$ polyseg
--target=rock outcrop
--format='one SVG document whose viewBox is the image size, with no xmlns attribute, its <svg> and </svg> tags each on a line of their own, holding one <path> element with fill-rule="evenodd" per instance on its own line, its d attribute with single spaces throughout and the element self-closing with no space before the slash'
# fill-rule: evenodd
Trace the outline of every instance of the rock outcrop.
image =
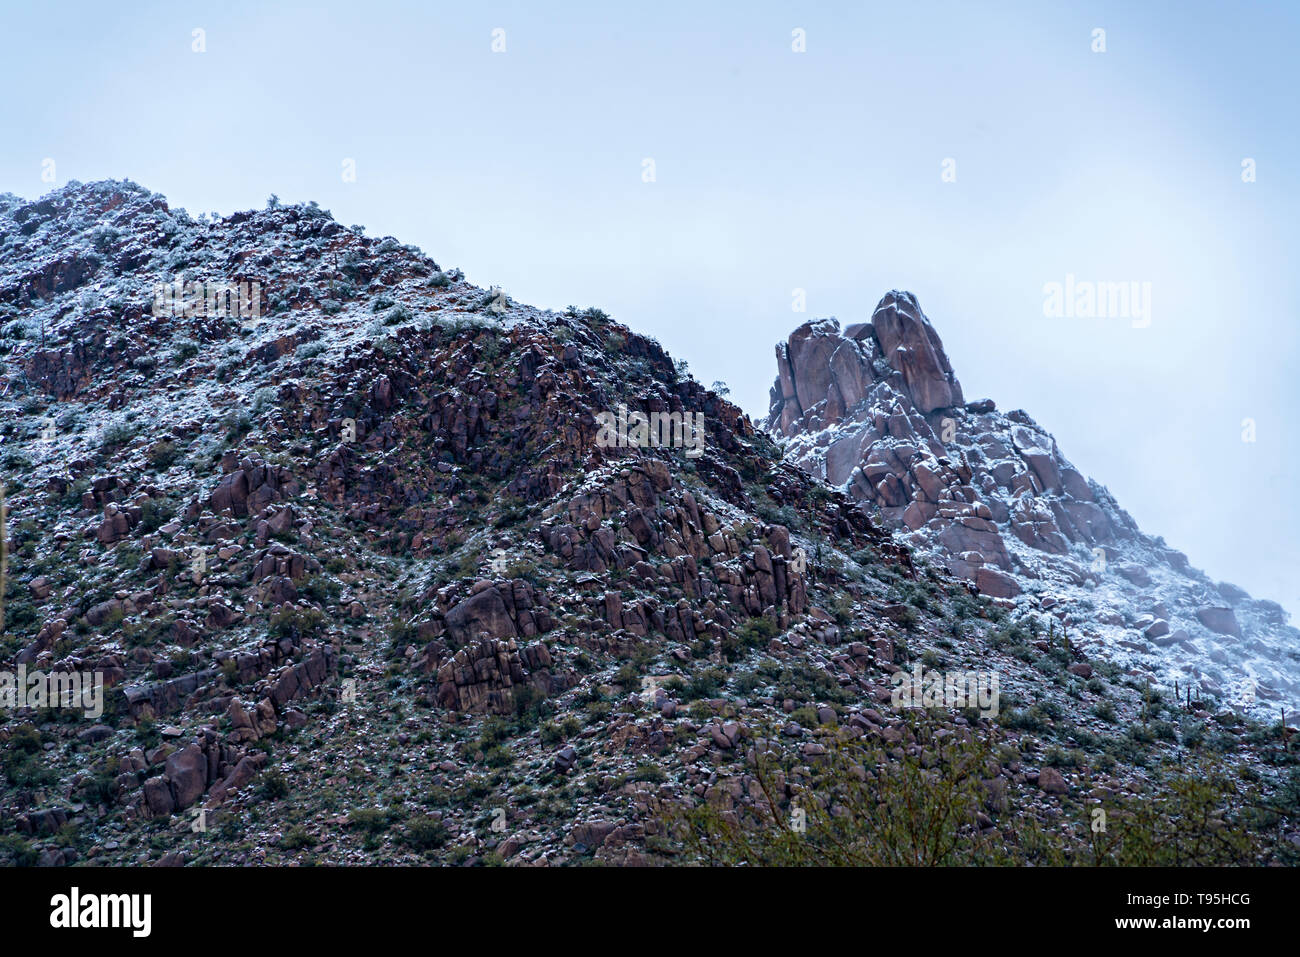
<svg viewBox="0 0 1300 957">
<path fill-rule="evenodd" d="M 1287 653 L 1300 636 L 1272 602 L 1257 602 L 1236 586 L 1212 582 L 1160 539 L 1145 535 L 1105 488 L 1088 479 L 1064 457 L 1053 436 L 1022 411 L 1000 412 L 991 398 L 967 403 L 939 337 L 912 293 L 891 291 L 879 302 L 870 321 L 841 328 L 834 318 L 807 321 L 776 347 L 777 370 L 766 427 L 796 464 L 860 501 L 912 546 L 931 552 L 955 575 L 968 580 L 989 597 L 1035 603 L 1044 595 L 1058 617 L 1067 617 L 1065 595 L 1105 605 L 1101 615 L 1073 614 L 1069 622 L 1089 644 L 1107 647 L 1165 678 L 1227 695 L 1248 681 L 1266 699 L 1300 703 L 1300 671 Z M 1186 641 L 1170 643 L 1171 620 Z M 1162 652 L 1175 643 L 1179 654 Z"/>
</svg>

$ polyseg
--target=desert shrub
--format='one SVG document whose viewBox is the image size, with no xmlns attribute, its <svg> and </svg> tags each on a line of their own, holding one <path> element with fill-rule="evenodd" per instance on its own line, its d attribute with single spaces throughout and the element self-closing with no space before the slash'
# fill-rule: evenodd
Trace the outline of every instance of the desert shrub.
<svg viewBox="0 0 1300 957">
<path fill-rule="evenodd" d="M 722 642 L 722 650 L 727 659 L 733 661 L 737 659 L 750 649 L 766 647 L 779 631 L 776 623 L 766 617 L 758 616 L 749 619 L 736 628 L 734 632 L 724 635 Z"/>
<path fill-rule="evenodd" d="M 1238 785 L 1220 771 L 1207 768 L 1193 768 L 1170 776 L 1152 786 L 1148 794 L 1107 799 L 1105 831 L 1086 830 L 1091 839 L 1084 853 L 1075 856 L 1075 862 L 1085 864 L 1111 864 L 1126 867 L 1207 867 L 1258 863 L 1266 852 L 1266 840 L 1272 824 L 1251 809 L 1258 806 L 1259 794 L 1240 795 Z M 1058 846 L 1045 856 L 1045 864 L 1070 863 Z"/>
<path fill-rule="evenodd" d="M 982 774 L 991 752 L 986 744 L 936 740 L 930 723 L 917 719 L 912 724 L 923 753 L 892 760 L 879 744 L 868 744 L 845 735 L 832 738 L 825 758 L 804 774 L 799 767 L 806 762 L 795 748 L 774 735 L 767 736 L 768 744 L 783 750 L 758 753 L 754 774 L 761 798 L 738 815 L 706 803 L 684 812 L 668 812 L 667 830 L 679 837 L 686 858 L 716 866 L 820 866 L 941 865 L 1003 862 L 1002 841 L 983 834 L 974 821 L 983 800 Z"/>
<path fill-rule="evenodd" d="M 791 713 L 791 717 L 794 721 L 803 726 L 809 728 L 818 726 L 820 722 L 817 709 L 810 706 L 803 706 L 796 709 Z"/>
<path fill-rule="evenodd" d="M 1181 732 L 1182 743 L 1187 747 L 1198 748 L 1205 742 L 1205 723 L 1188 719 L 1183 721 Z"/>
<path fill-rule="evenodd" d="M 1037 704 L 1027 709 L 1010 708 L 1001 712 L 999 716 L 999 722 L 1005 727 L 1018 730 L 1041 732 L 1048 726 L 1049 717 L 1045 710 Z"/>
<path fill-rule="evenodd" d="M 176 444 L 170 440 L 161 440 L 150 447 L 146 454 L 147 461 L 154 470 L 161 471 L 167 468 L 175 461 L 179 454 Z"/>
<path fill-rule="evenodd" d="M 408 308 L 403 304 L 399 304 L 388 312 L 383 319 L 383 325 L 388 326 L 393 326 L 412 320 L 412 314 Z"/>
<path fill-rule="evenodd" d="M 280 841 L 280 846 L 285 849 L 294 850 L 312 847 L 317 843 L 317 839 L 301 826 L 293 826 L 286 831 Z"/>
<path fill-rule="evenodd" d="M 175 512 L 174 507 L 164 499 L 149 498 L 141 504 L 141 521 L 143 531 L 147 533 L 155 531 L 170 520 Z"/>
<path fill-rule="evenodd" d="M 0 838 L 0 864 L 6 863 L 12 866 L 21 867 L 30 867 L 35 865 L 39 856 L 38 851 L 18 834 L 7 834 Z"/>
<path fill-rule="evenodd" d="M 391 821 L 391 812 L 376 808 L 364 808 L 351 810 L 348 815 L 348 825 L 361 831 L 373 834 L 381 833 L 389 828 Z"/>
<path fill-rule="evenodd" d="M 101 450 L 106 450 L 125 445 L 134 439 L 138 431 L 135 425 L 124 420 L 119 420 L 112 423 L 102 431 L 100 445 Z"/>
<path fill-rule="evenodd" d="M 848 697 L 845 691 L 832 676 L 822 669 L 805 662 L 794 662 L 788 667 L 782 668 L 775 680 L 778 689 L 778 696 L 804 702 L 819 701 L 831 703 L 844 703 Z"/>
<path fill-rule="evenodd" d="M 253 414 L 259 414 L 271 407 L 277 400 L 278 396 L 277 391 L 273 386 L 267 386 L 258 389 L 254 392 L 252 406 Z"/>
<path fill-rule="evenodd" d="M 300 595 L 312 602 L 318 604 L 326 604 L 335 600 L 341 591 L 341 585 L 335 580 L 324 575 L 317 574 L 310 577 L 298 588 Z"/>
<path fill-rule="evenodd" d="M 284 605 L 273 614 L 269 628 L 270 634 L 276 637 L 301 637 L 313 635 L 323 627 L 326 616 L 321 610 L 314 608 L 307 608 L 290 605 Z"/>
<path fill-rule="evenodd" d="M 441 821 L 434 817 L 421 815 L 412 818 L 408 821 L 403 834 L 403 841 L 414 849 L 423 851 L 441 847 L 446 841 L 449 835 L 446 827 Z"/>
<path fill-rule="evenodd" d="M 260 788 L 263 797 L 269 800 L 274 800 L 284 797 L 289 791 L 288 783 L 279 769 L 272 769 L 263 776 Z"/>
<path fill-rule="evenodd" d="M 845 628 L 852 624 L 855 610 L 855 604 L 852 596 L 846 593 L 841 593 L 835 597 L 832 603 L 831 613 L 836 622 L 840 627 Z"/>
<path fill-rule="evenodd" d="M 689 701 L 714 697 L 722 686 L 726 677 L 725 672 L 715 668 L 705 668 L 693 675 L 685 685 L 682 692 L 684 698 Z"/>
<path fill-rule="evenodd" d="M 222 426 L 225 431 L 225 441 L 227 445 L 235 445 L 252 430 L 252 418 L 246 411 L 231 411 L 222 420 Z"/>
<path fill-rule="evenodd" d="M 810 765 L 795 744 L 768 733 L 753 770 L 757 800 L 732 810 L 711 804 L 663 810 L 664 850 L 687 861 L 721 866 L 1040 865 L 1209 866 L 1293 862 L 1294 850 L 1282 837 L 1287 811 L 1294 812 L 1300 777 L 1293 795 L 1284 784 L 1269 796 L 1255 789 L 1243 795 L 1238 784 L 1214 768 L 1189 767 L 1154 781 L 1146 794 L 1108 796 L 1102 805 L 1063 798 L 1061 815 L 1039 817 L 1032 801 L 1020 802 L 1014 793 L 996 799 L 984 782 L 989 765 L 999 762 L 995 738 L 937 737 L 939 725 L 919 714 L 908 719 L 920 752 L 888 754 L 882 745 L 842 734 L 823 735 L 828 754 Z M 980 828 L 976 815 L 988 812 L 997 826 Z M 1099 809 L 1104 812 L 1104 827 L 1094 827 Z"/>
<path fill-rule="evenodd" d="M 539 738 L 544 745 L 552 745 L 560 742 L 565 737 L 561 728 L 555 721 L 545 721 L 539 728 Z"/>
</svg>

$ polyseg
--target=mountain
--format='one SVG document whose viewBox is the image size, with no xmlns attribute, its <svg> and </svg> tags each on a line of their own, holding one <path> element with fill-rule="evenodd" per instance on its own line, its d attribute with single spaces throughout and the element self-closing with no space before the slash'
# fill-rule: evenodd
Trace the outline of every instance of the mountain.
<svg viewBox="0 0 1300 957">
<path fill-rule="evenodd" d="M 0 668 L 0 861 L 22 864 L 614 864 L 783 860 L 786 852 L 834 860 L 836 829 L 875 819 L 844 814 L 839 797 L 916 808 L 945 793 L 944 842 L 931 842 L 919 818 L 885 840 L 856 836 L 848 844 L 883 861 L 1074 860 L 1104 853 L 1077 828 L 1103 801 L 1117 834 L 1152 833 L 1135 810 L 1182 799 L 1187 773 L 1236 841 L 1191 861 L 1291 861 L 1297 826 L 1282 810 L 1263 823 L 1245 816 L 1255 800 L 1289 801 L 1290 730 L 1202 700 L 1174 701 L 1084 648 L 1022 603 L 1005 609 L 882 528 L 859 497 L 811 476 L 793 428 L 787 454 L 725 398 L 693 381 L 662 347 L 591 308 L 557 313 L 526 306 L 391 238 L 372 239 L 311 203 L 195 218 L 131 182 L 72 183 L 36 201 L 0 195 L 0 477 L 7 505 Z M 896 379 L 871 366 L 871 383 L 898 383 L 898 430 L 961 399 L 940 348 L 899 319 Z M 979 677 L 978 696 L 904 699 L 899 688 L 922 673 Z M 74 687 L 83 675 L 102 680 L 102 696 L 60 701 L 30 689 Z M 973 538 L 959 571 L 995 566 L 1002 553 Z M 1104 854 L 1167 853 L 1180 841 L 1142 840 Z M 860 344 L 822 325 L 799 340 Z M 813 365 L 786 362 L 801 395 Z M 892 493 L 881 514 L 892 522 L 908 505 Z M 1010 559 L 997 580 L 1031 581 Z M 1250 767 L 1249 788 L 1221 770 Z M 1187 809 L 1172 803 L 1160 821 L 1182 820 Z M 814 403 L 786 422 L 813 424 Z M 980 413 L 955 410 L 965 429 Z M 931 859 L 906 849 L 943 848 Z"/>
<path fill-rule="evenodd" d="M 1253 599 L 1237 585 L 1212 581 L 1161 538 L 1144 534 L 1104 487 L 1082 475 L 1063 455 L 1054 438 L 1023 411 L 1000 412 L 991 398 L 967 403 L 939 336 L 912 293 L 891 290 L 878 304 L 869 322 L 840 327 L 834 319 L 805 322 L 776 348 L 778 371 L 766 427 L 783 443 L 788 459 L 862 503 L 910 545 L 1011 607 L 1055 616 L 1083 651 L 1119 663 L 1131 674 L 1258 711 L 1300 707 L 1300 634 L 1277 602 Z"/>
</svg>

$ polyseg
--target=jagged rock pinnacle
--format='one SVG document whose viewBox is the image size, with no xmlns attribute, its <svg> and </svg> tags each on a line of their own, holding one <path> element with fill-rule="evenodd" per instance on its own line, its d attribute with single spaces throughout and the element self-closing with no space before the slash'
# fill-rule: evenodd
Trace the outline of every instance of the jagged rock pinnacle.
<svg viewBox="0 0 1300 957">
<path fill-rule="evenodd" d="M 1090 481 L 1063 456 L 1054 438 L 1023 411 L 999 412 L 990 398 L 967 404 L 938 335 L 912 293 L 891 291 L 877 305 L 870 321 L 841 328 L 834 318 L 806 321 L 776 348 L 778 372 L 766 428 L 785 445 L 787 458 L 855 498 L 913 547 L 936 552 L 951 573 L 966 579 L 989 596 L 1063 611 L 1067 594 L 1107 605 L 1089 620 L 1073 621 L 1084 637 L 1124 657 L 1150 655 L 1160 661 L 1146 664 L 1167 679 L 1195 683 L 1213 692 L 1265 674 L 1270 695 L 1300 700 L 1300 676 L 1286 652 L 1299 636 L 1275 602 L 1252 600 L 1236 586 L 1212 583 L 1180 553 L 1144 533 L 1103 487 Z M 1249 639 L 1225 657 L 1223 641 Z"/>
</svg>

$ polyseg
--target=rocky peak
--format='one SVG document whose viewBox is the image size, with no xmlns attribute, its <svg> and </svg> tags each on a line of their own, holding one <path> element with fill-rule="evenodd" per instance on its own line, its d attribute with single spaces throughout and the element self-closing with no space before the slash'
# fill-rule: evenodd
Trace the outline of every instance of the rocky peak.
<svg viewBox="0 0 1300 957">
<path fill-rule="evenodd" d="M 858 332 L 858 326 L 850 326 L 848 335 L 857 339 L 872 333 L 889 366 L 903 375 L 905 391 L 917 409 L 924 413 L 962 404 L 962 391 L 943 348 L 940 338 L 924 314 L 915 296 L 908 292 L 891 291 L 878 303 L 871 322 Z"/>
<path fill-rule="evenodd" d="M 991 398 L 967 403 L 937 334 L 913 293 L 891 291 L 876 305 L 871 322 L 840 327 L 835 319 L 806 321 L 776 348 L 778 373 L 766 426 L 796 464 L 855 498 L 915 548 L 935 553 L 952 574 L 969 580 L 986 595 L 1046 610 L 1080 632 L 1083 643 L 1171 683 L 1193 684 L 1211 693 L 1229 695 L 1249 683 L 1261 699 L 1300 701 L 1300 671 L 1288 652 L 1300 636 L 1273 602 L 1253 600 L 1236 586 L 1213 583 L 1161 539 L 1145 535 L 1105 488 L 1089 480 L 1064 457 L 1053 436 L 1022 411 L 999 412 Z M 1066 595 L 1079 603 L 1071 613 Z"/>
<path fill-rule="evenodd" d="M 842 333 L 836 319 L 811 320 L 797 328 L 786 343 L 777 344 L 778 378 L 771 391 L 772 401 L 769 425 L 787 436 L 836 425 L 863 400 L 878 382 L 887 381 L 891 390 L 905 397 L 911 406 L 924 414 L 963 403 L 962 392 L 938 335 L 911 293 L 891 291 L 878 303 L 871 322 L 851 324 Z"/>
</svg>

